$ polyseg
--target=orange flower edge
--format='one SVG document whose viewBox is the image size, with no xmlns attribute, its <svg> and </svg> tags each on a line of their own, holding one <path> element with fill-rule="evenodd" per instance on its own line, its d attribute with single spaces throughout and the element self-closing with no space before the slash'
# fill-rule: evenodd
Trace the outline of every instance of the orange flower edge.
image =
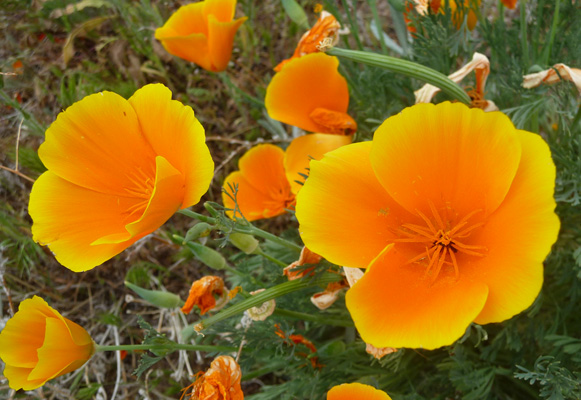
<svg viewBox="0 0 581 400">
<path fill-rule="evenodd" d="M 25 300 L 20 304 L 18 312 L 7 322 L 4 328 L 0 333 L 0 357 L 6 365 L 4 375 L 8 380 L 10 387 L 15 390 L 33 390 L 43 385 L 50 380 L 79 368 L 93 356 L 95 349 L 95 344 L 87 332 L 77 324 L 63 317 L 40 297 L 35 297 Z"/>
<path fill-rule="evenodd" d="M 267 88 L 265 100 L 265 106 L 270 117 L 274 119 L 300 128 L 310 132 L 331 133 L 342 127 L 344 131 L 355 129 L 354 122 L 343 116 L 347 113 L 349 101 L 349 94 L 346 80 L 338 71 L 339 62 L 337 58 L 329 56 L 323 53 L 311 53 L 299 58 L 293 59 L 286 64 L 284 68 L 273 77 Z M 331 126 L 324 126 L 319 122 L 331 121 Z M 318 123 L 311 115 L 318 109 L 322 110 L 315 113 L 315 119 L 319 117 Z"/>
<path fill-rule="evenodd" d="M 517 0 L 501 0 L 504 6 L 510 9 L 514 9 L 516 6 Z"/>
<path fill-rule="evenodd" d="M 233 21 L 236 5 L 236 0 L 205 0 L 199 2 L 185 5 L 179 8 L 162 27 L 156 30 L 155 36 L 169 53 L 196 64 L 209 71 L 218 72 L 226 69 L 232 53 L 234 37 L 240 26 L 247 20 L 246 16 Z"/>
<path fill-rule="evenodd" d="M 326 11 L 322 11 L 317 21 L 313 27 L 302 36 L 296 48 L 292 57 L 283 61 L 277 65 L 274 69 L 277 72 L 281 71 L 286 64 L 293 59 L 298 58 L 311 53 L 319 52 L 318 46 L 320 42 L 326 39 L 330 40 L 331 45 L 337 44 L 339 37 L 339 33 L 341 26 L 334 16 Z"/>
<path fill-rule="evenodd" d="M 203 374 L 200 373 L 195 382 L 184 390 L 181 400 L 188 396 L 189 399 L 212 400 L 243 400 L 244 396 L 240 384 L 242 374 L 238 364 L 231 356 L 220 356 L 213 360 L 209 369 Z"/>
<path fill-rule="evenodd" d="M 213 175 L 213 162 L 205 142 L 204 129 L 195 117 L 191 108 L 171 99 L 171 90 L 160 84 L 151 84 L 139 89 L 128 101 L 115 93 L 103 92 L 88 96 L 61 112 L 54 123 L 47 129 L 45 141 L 39 148 L 39 156 L 48 170 L 39 177 L 33 186 L 30 197 L 29 212 L 33 220 L 32 232 L 34 241 L 48 246 L 62 265 L 76 272 L 91 269 L 116 255 L 139 239 L 155 231 L 178 210 L 196 204 L 208 188 Z"/>
<path fill-rule="evenodd" d="M 356 383 L 345 384 L 337 385 L 330 389 L 327 395 L 327 400 L 391 400 L 391 397 L 384 392 L 368 385 Z"/>
<path fill-rule="evenodd" d="M 560 224 L 555 212 L 554 190 L 555 170 L 548 147 L 540 136 L 516 129 L 505 115 L 496 111 L 488 113 L 459 104 L 443 103 L 438 105 L 418 104 L 386 120 L 375 133 L 373 142 L 351 144 L 329 153 L 320 161 L 312 162 L 309 178 L 297 196 L 296 216 L 300 224 L 299 231 L 306 246 L 335 264 L 366 269 L 365 274 L 347 292 L 346 303 L 362 339 L 376 347 L 407 347 L 432 349 L 451 344 L 460 337 L 471 322 L 482 324 L 503 321 L 526 309 L 538 295 L 543 279 L 543 262 L 558 234 Z"/>
<path fill-rule="evenodd" d="M 188 297 L 184 305 L 181 309 L 183 313 L 188 314 L 191 312 L 194 306 L 198 306 L 201 315 L 203 315 L 210 310 L 217 310 L 223 307 L 229 300 L 228 292 L 224 287 L 224 283 L 221 277 L 215 276 L 206 276 L 193 283 L 190 289 Z M 214 295 L 218 296 L 220 300 L 217 305 Z"/>
</svg>

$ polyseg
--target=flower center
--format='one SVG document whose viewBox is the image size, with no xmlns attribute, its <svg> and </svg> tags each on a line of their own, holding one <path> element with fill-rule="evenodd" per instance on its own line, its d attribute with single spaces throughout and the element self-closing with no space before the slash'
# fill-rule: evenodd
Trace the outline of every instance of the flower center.
<svg viewBox="0 0 581 400">
<path fill-rule="evenodd" d="M 449 265 L 453 267 L 457 279 L 459 275 L 459 270 L 456 253 L 460 253 L 471 256 L 483 257 L 488 249 L 484 246 L 466 244 L 464 240 L 470 236 L 474 229 L 483 226 L 485 222 L 469 223 L 470 218 L 482 211 L 481 208 L 470 213 L 457 222 L 447 218 L 443 218 L 431 201 L 429 204 L 433 219 L 429 218 L 417 209 L 416 213 L 425 222 L 425 226 L 414 224 L 402 224 L 397 232 L 401 237 L 393 242 L 422 244 L 423 248 L 418 255 L 409 260 L 406 264 L 417 263 L 427 264 L 425 275 L 430 275 L 433 283 L 438 276 L 444 265 Z"/>
</svg>

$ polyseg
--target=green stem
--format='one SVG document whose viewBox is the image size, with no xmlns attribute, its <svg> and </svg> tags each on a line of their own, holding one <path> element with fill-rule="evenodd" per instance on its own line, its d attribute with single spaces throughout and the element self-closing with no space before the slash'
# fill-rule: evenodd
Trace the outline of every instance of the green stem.
<svg viewBox="0 0 581 400">
<path fill-rule="evenodd" d="M 267 374 L 270 373 L 283 369 L 288 364 L 285 362 L 281 363 L 278 363 L 274 365 L 264 367 L 254 371 L 247 373 L 242 376 L 241 381 L 247 381 Z"/>
<path fill-rule="evenodd" d="M 185 344 L 172 343 L 165 345 L 149 345 L 145 344 L 137 345 L 112 345 L 108 346 L 96 345 L 96 351 L 112 351 L 125 350 L 129 351 L 142 350 L 163 350 L 167 349 L 172 350 L 186 350 L 193 351 L 216 352 L 230 352 L 237 351 L 238 347 L 221 346 L 205 345 Z"/>
<path fill-rule="evenodd" d="M 559 20 L 560 0 L 557 0 L 553 17 L 551 29 L 550 34 L 549 41 L 544 49 L 543 54 L 543 59 L 542 61 L 544 65 L 548 65 L 549 63 L 552 48 L 557 30 L 557 27 Z"/>
<path fill-rule="evenodd" d="M 527 71 L 530 66 L 529 54 L 528 43 L 527 31 L 526 16 L 526 0 L 520 0 L 520 21 L 521 35 L 522 55 L 523 61 L 524 71 Z"/>
<path fill-rule="evenodd" d="M 381 47 L 383 53 L 385 54 L 389 53 L 384 39 L 381 21 L 378 14 L 376 4 L 376 0 L 367 0 L 368 4 L 371 9 L 373 17 L 374 22 L 376 27 Z"/>
<path fill-rule="evenodd" d="M 299 279 L 283 283 L 267 289 L 266 290 L 223 310 L 216 314 L 200 321 L 196 326 L 197 331 L 207 328 L 221 321 L 241 313 L 248 309 L 261 305 L 265 302 L 287 294 L 305 289 L 323 285 L 343 279 L 342 275 L 330 273 L 326 273 L 312 279 Z"/>
<path fill-rule="evenodd" d="M 363 45 L 359 37 L 358 30 L 358 26 L 356 22 L 353 18 L 349 6 L 346 1 L 347 0 L 342 0 L 343 7 L 345 11 L 350 24 L 351 28 L 350 30 L 356 42 L 359 49 L 363 51 Z"/>
<path fill-rule="evenodd" d="M 179 210 L 178 213 L 179 213 L 198 220 L 204 222 L 214 225 L 218 222 L 216 218 L 205 216 L 188 209 L 182 209 L 184 210 Z"/>
<path fill-rule="evenodd" d="M 253 253 L 259 255 L 276 264 L 283 267 L 287 267 L 289 265 L 275 258 L 261 250 L 262 249 L 257 248 Z"/>
<path fill-rule="evenodd" d="M 392 57 L 368 52 L 342 49 L 334 47 L 326 51 L 327 54 L 347 59 L 368 65 L 382 68 L 426 82 L 439 88 L 444 92 L 456 99 L 468 105 L 471 104 L 470 98 L 462 88 L 443 74 L 430 68 L 424 66 L 413 62 Z"/>
<path fill-rule="evenodd" d="M 314 315 L 299 312 L 278 308 L 276 308 L 274 312 L 275 315 L 307 321 L 317 322 L 328 325 L 336 326 L 349 327 L 353 327 L 354 325 L 353 321 L 349 320 L 340 319 L 334 318 L 329 318 L 324 316 Z"/>
</svg>

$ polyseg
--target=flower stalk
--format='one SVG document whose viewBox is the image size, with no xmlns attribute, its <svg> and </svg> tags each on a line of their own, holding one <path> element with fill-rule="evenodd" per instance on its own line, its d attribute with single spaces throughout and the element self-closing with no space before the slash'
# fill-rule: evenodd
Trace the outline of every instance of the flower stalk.
<svg viewBox="0 0 581 400">
<path fill-rule="evenodd" d="M 462 88 L 443 74 L 435 70 L 413 62 L 393 57 L 362 51 L 350 50 L 333 47 L 325 51 L 326 54 L 346 59 L 368 65 L 382 68 L 429 83 L 439 88 L 444 92 L 465 104 L 470 105 L 471 101 L 470 98 Z"/>
<path fill-rule="evenodd" d="M 95 348 L 97 352 L 126 350 L 126 351 L 147 350 L 168 350 L 172 351 L 179 350 L 195 351 L 214 352 L 232 352 L 237 350 L 237 347 L 206 345 L 188 344 L 172 343 L 168 343 L 164 344 L 160 344 L 154 345 L 150 344 L 128 345 L 96 345 Z"/>
</svg>

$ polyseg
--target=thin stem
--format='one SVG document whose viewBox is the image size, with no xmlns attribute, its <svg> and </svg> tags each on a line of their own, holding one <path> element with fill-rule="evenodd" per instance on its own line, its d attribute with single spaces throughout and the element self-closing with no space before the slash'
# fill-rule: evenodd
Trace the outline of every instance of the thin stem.
<svg viewBox="0 0 581 400">
<path fill-rule="evenodd" d="M 468 105 L 472 104 L 470 98 L 464 90 L 442 73 L 414 62 L 369 52 L 350 50 L 333 47 L 326 51 L 327 54 L 347 59 L 364 64 L 382 68 L 429 83 L 439 88 L 444 92 L 456 99 Z"/>
<path fill-rule="evenodd" d="M 289 310 L 278 308 L 276 308 L 274 312 L 275 315 L 307 321 L 317 322 L 328 325 L 336 326 L 349 327 L 353 327 L 354 325 L 353 321 L 348 319 L 344 319 L 330 318 L 324 316 L 308 314 Z"/>
<path fill-rule="evenodd" d="M 164 349 L 175 350 L 188 350 L 193 351 L 216 352 L 230 352 L 237 351 L 237 347 L 224 346 L 204 345 L 186 344 L 170 343 L 166 345 L 150 345 L 146 344 L 136 345 L 96 345 L 95 347 L 97 352 L 106 351 L 112 351 L 125 350 L 129 351 L 142 350 L 160 350 Z"/>
<path fill-rule="evenodd" d="M 529 54 L 527 33 L 526 16 L 526 0 L 520 0 L 520 20 L 521 36 L 522 56 L 523 60 L 524 70 L 527 71 L 530 66 Z"/>
<path fill-rule="evenodd" d="M 208 217 L 188 209 L 182 209 L 184 210 L 179 210 L 178 213 L 188 216 L 188 217 L 196 219 L 200 221 L 208 223 L 213 225 L 217 224 L 217 220 L 216 218 Z"/>
<path fill-rule="evenodd" d="M 378 37 L 381 47 L 383 53 L 387 55 L 388 51 L 387 46 L 386 46 L 381 23 L 377 10 L 376 4 L 376 0 L 368 0 L 367 2 L 368 4 L 371 9 L 376 29 L 377 29 Z"/>
<path fill-rule="evenodd" d="M 288 264 L 285 263 L 275 258 L 261 250 L 262 249 L 257 248 L 253 253 L 259 255 L 276 264 L 283 267 L 287 267 Z"/>
<path fill-rule="evenodd" d="M 268 232 L 249 224 L 250 225 L 238 225 L 234 226 L 233 231 L 241 233 L 245 233 L 260 237 L 282 246 L 298 252 L 302 250 L 301 246 L 281 238 Z"/>
<path fill-rule="evenodd" d="M 221 321 L 241 313 L 250 308 L 258 306 L 265 302 L 287 294 L 305 289 L 323 285 L 343 279 L 342 275 L 330 273 L 326 273 L 312 279 L 300 279 L 283 283 L 267 289 L 266 290 L 221 311 L 217 314 L 202 320 L 195 326 L 195 330 L 199 331 L 209 327 Z"/>
<path fill-rule="evenodd" d="M 347 4 L 346 0 L 342 0 L 343 7 L 346 13 L 351 28 L 350 30 L 356 42 L 359 49 L 363 51 L 363 45 L 359 37 L 358 30 L 358 26 L 351 13 L 351 11 L 348 4 Z"/>
</svg>

